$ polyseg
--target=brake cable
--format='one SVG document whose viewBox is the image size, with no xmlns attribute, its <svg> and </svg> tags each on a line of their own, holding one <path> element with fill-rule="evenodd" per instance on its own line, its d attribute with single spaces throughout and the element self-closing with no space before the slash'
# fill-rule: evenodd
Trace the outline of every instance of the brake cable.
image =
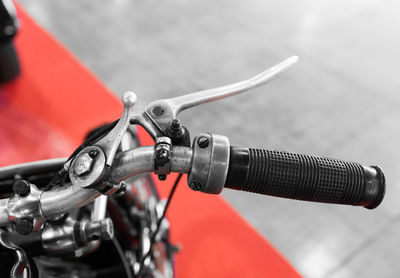
<svg viewBox="0 0 400 278">
<path fill-rule="evenodd" d="M 152 245 L 154 244 L 155 240 L 161 226 L 161 224 L 165 216 L 170 203 L 181 178 L 184 175 L 180 173 L 176 179 L 172 188 L 169 194 L 163 213 L 160 219 L 158 220 L 156 229 L 152 236 L 150 240 L 150 246 L 148 251 L 145 255 L 141 260 L 138 273 L 137 276 L 141 276 L 140 275 L 143 269 L 144 263 L 147 258 L 150 254 L 152 249 Z"/>
</svg>

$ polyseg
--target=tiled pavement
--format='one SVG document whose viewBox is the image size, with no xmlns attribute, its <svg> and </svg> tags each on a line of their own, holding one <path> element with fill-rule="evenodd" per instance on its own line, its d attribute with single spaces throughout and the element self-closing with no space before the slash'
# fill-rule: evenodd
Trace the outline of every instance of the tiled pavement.
<svg viewBox="0 0 400 278">
<path fill-rule="evenodd" d="M 190 1 L 180 0 L 160 1 L 116 0 L 112 1 L 62 0 L 20 0 L 24 8 L 43 26 L 52 33 L 65 45 L 113 91 L 119 93 L 129 90 L 137 92 L 141 106 L 155 99 L 213 87 L 240 80 L 256 73 L 293 54 L 300 55 L 300 63 L 284 77 L 267 87 L 257 89 L 250 93 L 188 111 L 182 115 L 183 122 L 190 127 L 192 134 L 207 131 L 229 136 L 233 145 L 277 149 L 333 157 L 382 166 L 386 173 L 388 187 L 386 197 L 381 207 L 373 211 L 360 208 L 315 204 L 285 200 L 226 190 L 222 195 L 279 250 L 306 277 L 398 277 L 400 272 L 400 252 L 398 248 L 400 241 L 399 163 L 400 109 L 398 62 L 400 58 L 400 2 L 392 0 L 285 1 Z"/>
</svg>

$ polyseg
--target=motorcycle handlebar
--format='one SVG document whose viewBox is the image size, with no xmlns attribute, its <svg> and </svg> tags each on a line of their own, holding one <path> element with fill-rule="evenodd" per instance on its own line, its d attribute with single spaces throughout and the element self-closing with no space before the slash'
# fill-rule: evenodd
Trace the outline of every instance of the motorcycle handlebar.
<svg viewBox="0 0 400 278">
<path fill-rule="evenodd" d="M 375 166 L 367 167 L 357 163 L 328 158 L 268 150 L 231 147 L 229 168 L 225 187 L 267 195 L 307 201 L 350 205 L 357 206 L 363 206 L 369 209 L 374 209 L 382 202 L 385 191 L 385 179 L 382 170 Z"/>
<path fill-rule="evenodd" d="M 232 147 L 229 147 L 229 142 L 222 137 L 209 135 L 210 144 L 199 146 L 200 141 L 204 136 L 196 138 L 193 148 L 178 146 L 173 146 L 171 152 L 171 172 L 188 173 L 188 185 L 193 189 L 207 193 L 219 193 L 223 187 L 274 196 L 308 201 L 363 206 L 369 209 L 376 208 L 382 201 L 385 191 L 385 179 L 382 170 L 375 166 L 367 167 L 356 163 L 326 158 L 272 151 Z M 0 199 L 0 226 L 11 223 L 13 219 L 23 218 L 26 211 L 30 217 L 32 202 L 38 202 L 40 209 L 40 217 L 47 218 L 67 213 L 75 209 L 86 205 L 102 194 L 96 190 L 78 187 L 67 183 L 64 187 L 38 193 L 37 198 L 26 202 L 16 196 L 6 199 Z M 107 180 L 112 183 L 116 183 L 135 175 L 154 171 L 154 146 L 147 146 L 126 151 L 117 154 Z M 12 170 L 7 168 L 0 169 L 0 177 L 2 172 Z M 27 164 L 23 168 L 31 167 Z"/>
</svg>

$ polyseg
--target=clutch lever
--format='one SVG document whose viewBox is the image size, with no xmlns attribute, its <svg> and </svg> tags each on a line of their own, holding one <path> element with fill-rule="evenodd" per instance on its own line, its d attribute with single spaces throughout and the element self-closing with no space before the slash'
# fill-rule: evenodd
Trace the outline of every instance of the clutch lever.
<svg viewBox="0 0 400 278">
<path fill-rule="evenodd" d="M 220 87 L 197 92 L 177 97 L 159 100 L 150 103 L 145 109 L 143 115 L 136 115 L 131 121 L 131 123 L 137 123 L 143 126 L 150 134 L 154 139 L 158 137 L 167 135 L 167 130 L 179 113 L 187 109 L 206 103 L 215 101 L 242 93 L 267 83 L 274 79 L 297 62 L 299 58 L 296 56 L 292 56 L 255 76 L 243 81 Z M 147 119 L 150 119 L 153 124 L 149 123 Z"/>
</svg>

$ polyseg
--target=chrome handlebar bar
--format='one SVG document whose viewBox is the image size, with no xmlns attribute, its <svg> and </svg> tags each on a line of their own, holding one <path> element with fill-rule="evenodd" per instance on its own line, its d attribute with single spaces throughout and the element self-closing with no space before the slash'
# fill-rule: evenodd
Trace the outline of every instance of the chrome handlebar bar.
<svg viewBox="0 0 400 278">
<path fill-rule="evenodd" d="M 34 217 L 45 219 L 64 214 L 88 204 L 101 195 L 101 193 L 95 189 L 89 188 L 82 188 L 71 183 L 67 183 L 65 186 L 49 191 L 43 191 L 32 201 L 40 207 L 38 214 Z M 145 173 L 150 173 L 154 171 L 154 146 L 145 146 L 119 153 L 115 156 L 113 165 L 108 176 L 108 181 L 112 183 L 118 183 L 130 177 Z M 13 222 L 16 219 L 21 219 L 31 217 L 32 209 L 32 202 L 24 202 L 20 196 L 15 196 L 5 199 L 0 199 L 0 227 Z M 171 172 L 187 173 L 190 171 L 192 160 L 192 148 L 177 146 L 173 146 L 171 154 Z M 43 161 L 33 162 L 36 167 L 39 163 L 48 164 L 48 160 Z M 15 164 L 15 168 L 22 168 Z M 29 167 L 29 164 L 25 164 L 24 167 Z M 13 170 L 9 168 L 7 171 Z"/>
</svg>

